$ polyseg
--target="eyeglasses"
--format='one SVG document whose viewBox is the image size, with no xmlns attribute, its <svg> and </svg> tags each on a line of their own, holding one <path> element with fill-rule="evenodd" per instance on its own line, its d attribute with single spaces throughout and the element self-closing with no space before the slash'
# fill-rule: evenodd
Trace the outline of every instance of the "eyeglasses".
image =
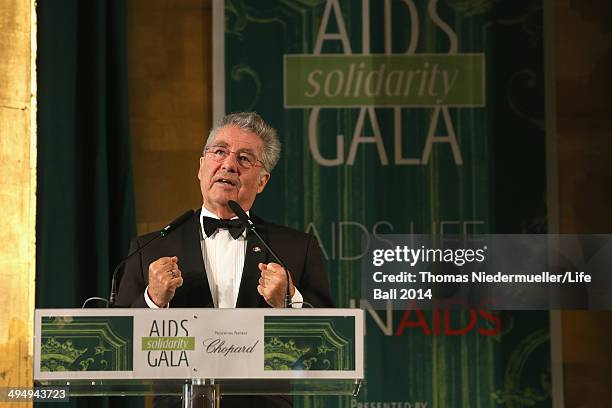
<svg viewBox="0 0 612 408">
<path fill-rule="evenodd" d="M 228 158 L 231 153 L 235 154 L 238 164 L 245 169 L 249 169 L 257 166 L 266 168 L 265 167 L 262 161 L 258 159 L 251 153 L 247 151 L 232 151 L 226 147 L 222 146 L 213 146 L 205 148 L 205 153 L 209 154 L 212 159 L 218 162 L 222 162 Z"/>
</svg>

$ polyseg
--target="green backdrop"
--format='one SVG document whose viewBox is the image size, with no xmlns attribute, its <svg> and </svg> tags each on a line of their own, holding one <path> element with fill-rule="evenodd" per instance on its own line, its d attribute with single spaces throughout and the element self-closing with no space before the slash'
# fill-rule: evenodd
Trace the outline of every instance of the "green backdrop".
<svg viewBox="0 0 612 408">
<path fill-rule="evenodd" d="M 340 307 L 368 307 L 361 299 L 360 264 L 368 234 L 403 233 L 546 233 L 542 7 L 541 1 L 487 0 L 407 0 L 403 1 L 319 0 L 225 0 L 225 56 L 225 84 L 226 112 L 255 110 L 280 131 L 283 153 L 264 194 L 257 201 L 254 210 L 265 218 L 316 234 L 322 247 L 333 292 Z M 359 398 L 305 399 L 297 403 L 306 406 L 365 406 L 365 402 L 407 407 L 550 407 L 550 350 L 548 312 L 430 311 L 367 311 L 366 386 Z M 388 99 L 376 91 L 376 74 L 369 79 L 370 95 L 364 97 L 368 70 L 379 70 L 381 61 L 388 61 L 386 70 L 404 71 L 403 91 L 407 77 L 412 76 L 412 89 Z M 444 88 L 444 69 L 449 80 L 457 72 L 457 99 L 427 98 Z M 347 88 L 353 63 L 353 85 L 362 62 L 360 99 L 354 88 Z M 466 55 L 479 55 L 482 65 L 467 61 Z M 388 86 L 391 92 L 398 87 L 399 72 Z"/>
</svg>

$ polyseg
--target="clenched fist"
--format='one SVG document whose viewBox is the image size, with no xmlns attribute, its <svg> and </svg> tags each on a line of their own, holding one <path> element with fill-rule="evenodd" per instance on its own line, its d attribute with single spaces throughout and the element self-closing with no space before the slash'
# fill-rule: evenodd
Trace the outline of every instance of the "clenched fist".
<svg viewBox="0 0 612 408">
<path fill-rule="evenodd" d="M 149 265 L 148 276 L 148 294 L 150 299 L 160 308 L 166 307 L 170 301 L 174 296 L 176 289 L 184 284 L 181 276 L 181 272 L 178 266 L 178 257 L 162 257 L 153 262 Z"/>
<path fill-rule="evenodd" d="M 284 268 L 278 264 L 274 263 L 263 264 L 259 262 L 258 266 L 261 272 L 257 289 L 258 293 L 262 296 L 269 305 L 273 307 L 283 307 L 286 288 L 286 277 L 287 275 Z M 290 298 L 294 296 L 295 290 L 289 273 Z"/>
</svg>

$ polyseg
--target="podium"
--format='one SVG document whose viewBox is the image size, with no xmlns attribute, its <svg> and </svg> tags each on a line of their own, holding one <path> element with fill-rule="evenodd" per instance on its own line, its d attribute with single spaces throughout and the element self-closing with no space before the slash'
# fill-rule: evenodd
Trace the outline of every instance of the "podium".
<svg viewBox="0 0 612 408">
<path fill-rule="evenodd" d="M 220 407 L 224 396 L 237 395 L 357 395 L 363 380 L 364 315 L 361 309 L 247 309 L 37 309 L 35 313 L 34 362 L 34 380 L 37 385 L 66 387 L 69 396 L 180 396 L 183 407 Z"/>
</svg>

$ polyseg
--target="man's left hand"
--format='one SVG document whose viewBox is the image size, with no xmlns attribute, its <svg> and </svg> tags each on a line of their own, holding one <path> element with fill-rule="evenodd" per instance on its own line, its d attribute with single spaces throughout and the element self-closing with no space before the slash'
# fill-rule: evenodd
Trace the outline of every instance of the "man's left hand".
<svg viewBox="0 0 612 408">
<path fill-rule="evenodd" d="M 278 264 L 274 263 L 259 263 L 258 266 L 261 272 L 257 289 L 258 293 L 262 296 L 269 305 L 273 307 L 283 307 L 286 289 L 286 277 L 287 275 L 284 268 Z M 290 297 L 293 297 L 295 290 L 290 276 L 289 274 Z"/>
</svg>

